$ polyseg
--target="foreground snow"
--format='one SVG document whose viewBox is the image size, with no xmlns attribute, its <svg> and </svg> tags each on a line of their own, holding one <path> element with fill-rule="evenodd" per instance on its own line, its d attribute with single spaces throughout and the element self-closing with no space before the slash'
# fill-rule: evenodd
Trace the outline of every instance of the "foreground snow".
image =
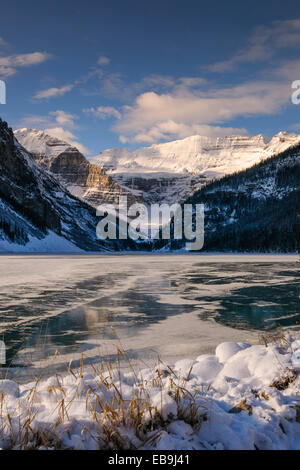
<svg viewBox="0 0 300 470">
<path fill-rule="evenodd" d="M 9 380 L 0 381 L 1 406 L 0 423 L 1 448 L 64 448 L 87 449 L 121 448 L 160 449 L 300 449 L 300 381 L 293 361 L 300 351 L 300 342 L 290 338 L 284 338 L 275 343 L 263 345 L 252 345 L 245 343 L 222 343 L 216 349 L 215 355 L 203 355 L 194 360 L 181 360 L 171 367 L 160 362 L 156 368 L 136 371 L 128 361 L 127 372 L 101 364 L 98 370 L 85 372 L 83 364 L 80 370 L 73 371 L 69 365 L 68 375 L 52 377 L 45 381 L 38 381 L 20 386 Z"/>
</svg>

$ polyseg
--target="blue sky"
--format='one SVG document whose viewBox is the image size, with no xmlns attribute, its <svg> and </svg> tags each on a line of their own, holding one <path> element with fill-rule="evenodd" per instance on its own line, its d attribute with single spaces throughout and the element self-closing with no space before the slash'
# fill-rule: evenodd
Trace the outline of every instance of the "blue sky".
<svg viewBox="0 0 300 470">
<path fill-rule="evenodd" d="M 74 143 L 86 154 L 95 155 L 105 148 L 126 146 L 132 148 L 185 137 L 196 133 L 212 136 L 261 133 L 271 136 L 281 130 L 300 132 L 300 106 L 291 104 L 291 82 L 300 79 L 300 15 L 297 1 L 237 1 L 163 0 L 147 2 L 139 0 L 87 1 L 67 0 L 44 2 L 34 0 L 7 2 L 1 4 L 0 55 L 0 79 L 5 80 L 7 88 L 7 105 L 0 105 L 0 114 L 13 128 L 26 127 L 44 129 L 56 136 Z"/>
</svg>

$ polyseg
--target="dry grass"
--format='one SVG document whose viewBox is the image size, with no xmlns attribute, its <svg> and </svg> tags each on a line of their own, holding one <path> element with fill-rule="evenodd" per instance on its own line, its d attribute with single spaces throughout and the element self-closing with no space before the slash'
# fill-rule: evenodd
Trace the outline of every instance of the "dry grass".
<svg viewBox="0 0 300 470">
<path fill-rule="evenodd" d="M 69 364 L 64 375 L 57 374 L 46 383 L 40 378 L 35 378 L 29 391 L 13 402 L 14 408 L 9 404 L 10 400 L 11 390 L 0 390 L 0 441 L 4 449 L 78 449 L 82 447 L 117 450 L 126 449 L 136 449 L 155 446 L 164 432 L 173 421 L 181 420 L 191 426 L 194 431 L 198 430 L 208 414 L 207 403 L 207 393 L 209 388 L 202 387 L 194 389 L 191 385 L 192 366 L 187 374 L 181 375 L 159 359 L 150 372 L 144 373 L 139 364 L 132 362 L 120 344 L 114 362 L 100 360 L 99 363 L 87 366 L 82 354 L 79 367 L 75 369 Z M 261 337 L 261 343 L 268 347 L 271 343 L 288 350 L 290 346 L 290 339 L 285 333 Z M 295 370 L 287 370 L 285 366 L 281 377 L 271 385 L 282 391 L 295 380 Z M 245 410 L 251 415 L 252 410 L 246 402 L 242 402 L 230 412 L 235 413 Z M 45 401 L 52 404 L 47 409 L 46 415 L 39 415 Z M 175 414 L 165 406 L 166 398 L 176 407 Z M 270 397 L 263 392 L 262 395 L 266 401 Z M 74 435 L 79 440 L 74 443 Z"/>
<path fill-rule="evenodd" d="M 271 333 L 260 336 L 260 342 L 267 347 L 271 344 L 276 345 L 280 348 L 287 350 L 292 354 L 291 343 L 291 336 L 282 329 L 280 329 L 275 333 Z M 294 383 L 298 375 L 298 373 L 295 369 L 291 368 L 282 367 L 282 373 L 280 377 L 279 377 L 270 384 L 270 387 L 274 387 L 278 390 L 282 391 L 288 388 L 292 384 Z M 280 362 L 277 355 L 277 359 L 280 364 Z M 297 336 L 294 340 L 295 339 L 299 339 Z"/>
<path fill-rule="evenodd" d="M 206 417 L 206 411 L 201 397 L 205 391 L 202 389 L 191 392 L 187 386 L 192 370 L 185 377 L 181 377 L 169 366 L 158 360 L 157 366 L 152 369 L 151 379 L 144 379 L 141 370 L 131 363 L 124 350 L 120 348 L 114 363 L 101 361 L 98 365 L 89 366 L 89 374 L 92 368 L 93 380 L 82 389 L 86 366 L 82 354 L 79 369 L 73 370 L 69 363 L 66 376 L 56 375 L 47 392 L 53 406 L 47 423 L 42 423 L 38 415 L 39 406 L 44 403 L 40 393 L 41 379 L 35 379 L 32 387 L 19 405 L 13 410 L 7 406 L 7 396 L 3 390 L 0 397 L 0 434 L 4 449 L 59 449 L 76 447 L 66 445 L 62 436 L 73 433 L 74 426 L 78 426 L 76 434 L 82 435 L 82 440 L 91 439 L 94 447 L 100 449 L 134 449 L 154 443 L 172 420 L 181 420 L 190 425 L 196 430 L 200 428 L 202 422 Z M 166 414 L 164 408 L 165 393 L 177 407 L 176 417 L 172 413 Z M 85 418 L 76 420 L 73 412 L 79 402 L 81 407 L 85 403 Z M 125 383 L 121 365 L 126 360 L 128 373 Z M 157 396 L 161 393 L 161 400 L 153 404 L 153 392 Z M 64 385 L 69 379 L 73 380 L 75 386 L 70 388 Z"/>
</svg>

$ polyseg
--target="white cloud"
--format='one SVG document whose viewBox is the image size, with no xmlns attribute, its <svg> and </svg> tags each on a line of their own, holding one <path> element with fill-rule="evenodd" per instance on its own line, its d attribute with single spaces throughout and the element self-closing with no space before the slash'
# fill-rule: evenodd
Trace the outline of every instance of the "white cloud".
<svg viewBox="0 0 300 470">
<path fill-rule="evenodd" d="M 82 110 L 87 114 L 91 114 L 97 117 L 97 118 L 104 119 L 111 117 L 113 117 L 119 119 L 121 118 L 121 113 L 115 108 L 111 106 L 99 106 L 96 108 L 92 108 Z"/>
<path fill-rule="evenodd" d="M 227 72 L 233 70 L 238 64 L 265 61 L 275 56 L 278 51 L 283 48 L 298 48 L 300 41 L 300 19 L 296 19 L 292 20 L 276 21 L 269 26 L 261 26 L 256 29 L 248 42 L 247 46 L 239 51 L 229 59 L 224 61 L 219 61 L 204 68 L 212 72 Z"/>
<path fill-rule="evenodd" d="M 66 112 L 62 110 L 58 110 L 54 112 L 50 112 L 50 116 L 55 116 L 55 120 L 57 124 L 70 128 L 74 128 L 77 127 L 74 121 L 78 119 L 78 116 Z"/>
<path fill-rule="evenodd" d="M 15 74 L 18 68 L 26 67 L 40 64 L 50 59 L 51 55 L 45 52 L 33 52 L 33 53 L 13 55 L 7 56 L 0 56 L 0 76 L 7 77 Z"/>
<path fill-rule="evenodd" d="M 197 134 L 212 137 L 219 137 L 231 135 L 248 135 L 248 131 L 244 128 L 226 127 L 207 125 L 192 124 L 188 125 L 183 123 L 177 123 L 173 121 L 165 121 L 153 126 L 146 132 L 137 134 L 130 138 L 123 135 L 119 137 L 120 141 L 125 144 L 130 142 L 152 144 L 164 140 L 182 139 Z"/>
<path fill-rule="evenodd" d="M 16 73 L 16 69 L 12 67 L 5 66 L 1 66 L 0 64 L 0 77 L 3 78 L 7 78 L 15 74 Z"/>
<path fill-rule="evenodd" d="M 47 53 L 35 52 L 33 53 L 22 54 L 11 56 L 10 55 L 10 60 L 9 62 L 13 65 L 17 67 L 23 67 L 40 64 L 51 58 L 51 55 Z M 0 61 L 1 63 L 1 58 Z"/>
<path fill-rule="evenodd" d="M 44 90 L 37 92 L 33 97 L 34 99 L 38 99 L 40 100 L 52 98 L 65 95 L 67 93 L 73 90 L 76 86 L 84 84 L 88 82 L 92 78 L 96 76 L 102 76 L 102 72 L 99 68 L 95 68 L 85 75 L 81 77 L 66 85 L 59 87 L 54 87 Z"/>
<path fill-rule="evenodd" d="M 50 120 L 48 116 L 32 115 L 28 115 L 30 116 L 26 116 L 19 121 L 17 127 L 20 128 L 41 128 L 42 126 L 49 125 Z"/>
<path fill-rule="evenodd" d="M 30 127 L 28 128 L 37 127 L 56 127 L 61 126 L 72 129 L 78 127 L 75 122 L 78 118 L 78 116 L 74 114 L 69 113 L 62 110 L 51 111 L 48 115 L 33 115 L 25 116 L 19 123 L 19 127 Z"/>
<path fill-rule="evenodd" d="M 300 76 L 300 62 L 289 63 L 289 68 L 284 64 L 271 72 L 268 80 L 257 80 L 230 87 L 217 87 L 204 89 L 195 82 L 186 80 L 181 86 L 175 85 L 168 93 L 146 92 L 139 95 L 131 106 L 123 107 L 122 115 L 114 125 L 113 130 L 119 133 L 121 142 L 142 142 L 151 143 L 159 141 L 185 137 L 196 133 L 213 136 L 233 133 L 245 134 L 245 129 L 223 127 L 223 125 L 240 116 L 247 117 L 259 115 L 270 115 L 277 112 L 290 101 L 291 92 L 290 77 L 287 70 L 293 70 L 294 76 Z"/>
<path fill-rule="evenodd" d="M 58 96 L 60 96 L 64 95 L 69 92 L 74 88 L 74 84 L 70 84 L 58 88 L 54 87 L 38 92 L 34 95 L 35 100 L 36 99 L 46 99 Z"/>
<path fill-rule="evenodd" d="M 124 102 L 134 99 L 135 96 L 140 93 L 147 90 L 157 91 L 162 90 L 166 90 L 175 85 L 176 81 L 173 77 L 158 74 L 154 74 L 144 77 L 140 80 L 135 82 L 128 82 L 125 76 L 120 73 L 111 73 L 108 71 L 101 70 L 101 74 L 99 74 L 99 86 L 95 91 L 87 93 L 90 95 L 100 95 L 113 98 L 118 100 Z M 177 85 L 180 85 L 179 81 Z"/>
<path fill-rule="evenodd" d="M 110 63 L 110 59 L 108 57 L 104 56 L 100 56 L 98 59 L 97 64 L 102 66 L 104 65 L 108 65 Z"/>
</svg>

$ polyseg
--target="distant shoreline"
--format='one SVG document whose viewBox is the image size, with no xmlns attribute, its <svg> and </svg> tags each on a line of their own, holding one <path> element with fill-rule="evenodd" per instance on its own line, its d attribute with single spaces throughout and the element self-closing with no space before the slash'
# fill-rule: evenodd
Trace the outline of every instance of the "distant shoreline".
<svg viewBox="0 0 300 470">
<path fill-rule="evenodd" d="M 243 261 L 253 261 L 254 258 L 258 258 L 259 261 L 266 261 L 270 262 L 274 261 L 279 262 L 282 258 L 286 261 L 296 262 L 299 255 L 296 253 L 254 253 L 206 252 L 193 253 L 180 251 L 172 252 L 151 252 L 121 251 L 119 252 L 95 252 L 73 253 L 68 252 L 64 253 L 59 252 L 55 253 L 33 252 L 32 253 L 20 252 L 21 253 L 10 252 L 0 253 L 0 257 L 68 257 L 76 257 L 80 258 L 89 257 L 118 257 L 122 256 L 133 257 L 166 257 L 170 257 L 174 256 L 179 257 L 185 257 L 185 256 L 201 258 L 202 261 L 211 261 L 213 257 L 217 261 L 233 261 L 237 261 L 239 258 Z"/>
</svg>

